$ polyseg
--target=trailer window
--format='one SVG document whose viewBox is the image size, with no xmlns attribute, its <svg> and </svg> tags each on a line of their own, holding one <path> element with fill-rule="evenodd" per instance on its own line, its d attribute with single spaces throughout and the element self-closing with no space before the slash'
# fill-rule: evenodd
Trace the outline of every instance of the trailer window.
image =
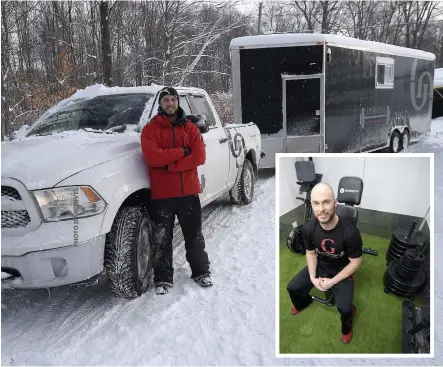
<svg viewBox="0 0 443 367">
<path fill-rule="evenodd" d="M 394 85 L 394 59 L 390 58 L 381 57 L 377 57 L 376 62 L 375 84 L 377 89 L 392 89 Z"/>
</svg>

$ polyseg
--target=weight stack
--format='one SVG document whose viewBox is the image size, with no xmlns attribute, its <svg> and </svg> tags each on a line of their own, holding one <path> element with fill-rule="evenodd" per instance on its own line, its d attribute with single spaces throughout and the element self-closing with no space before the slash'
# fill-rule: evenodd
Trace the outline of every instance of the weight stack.
<svg viewBox="0 0 443 367">
<path fill-rule="evenodd" d="M 392 235 L 390 244 L 387 252 L 386 259 L 388 263 L 394 260 L 400 259 L 408 249 L 414 249 L 418 246 L 423 246 L 427 240 L 425 236 L 420 232 L 415 230 L 416 223 L 414 222 L 409 230 L 403 229 L 398 229 L 394 231 Z"/>
<path fill-rule="evenodd" d="M 419 252 L 418 247 L 414 250 L 408 249 L 400 259 L 394 260 L 389 263 L 383 279 L 386 293 L 390 292 L 402 297 L 409 297 L 417 293 L 422 289 L 426 282 L 426 276 L 424 271 L 422 268 L 425 258 L 423 254 Z"/>
</svg>

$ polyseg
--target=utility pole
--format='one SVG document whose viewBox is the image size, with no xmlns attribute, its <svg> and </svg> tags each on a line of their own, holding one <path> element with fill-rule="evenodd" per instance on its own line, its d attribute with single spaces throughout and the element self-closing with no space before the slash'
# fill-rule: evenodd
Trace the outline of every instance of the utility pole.
<svg viewBox="0 0 443 367">
<path fill-rule="evenodd" d="M 257 34 L 260 34 L 261 21 L 262 13 L 262 2 L 260 2 L 259 5 L 259 10 L 258 25 Z"/>
</svg>

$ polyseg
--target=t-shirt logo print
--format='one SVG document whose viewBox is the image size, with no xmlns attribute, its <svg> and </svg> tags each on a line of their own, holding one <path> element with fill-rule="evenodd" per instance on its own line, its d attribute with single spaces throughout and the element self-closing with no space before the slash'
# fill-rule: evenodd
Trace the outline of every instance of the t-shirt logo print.
<svg viewBox="0 0 443 367">
<path fill-rule="evenodd" d="M 333 239 L 323 239 L 321 243 L 321 247 L 324 252 L 327 252 L 331 254 L 335 254 L 335 249 L 334 245 L 335 243 Z"/>
</svg>

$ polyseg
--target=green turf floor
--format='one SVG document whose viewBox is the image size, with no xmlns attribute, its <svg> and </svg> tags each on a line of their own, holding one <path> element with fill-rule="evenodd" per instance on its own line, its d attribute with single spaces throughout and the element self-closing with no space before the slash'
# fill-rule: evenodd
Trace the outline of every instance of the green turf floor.
<svg viewBox="0 0 443 367">
<path fill-rule="evenodd" d="M 354 303 L 357 309 L 354 321 L 353 338 L 347 346 L 341 342 L 341 327 L 340 316 L 336 307 L 327 307 L 315 301 L 301 313 L 294 316 L 290 314 L 292 306 L 286 287 L 289 282 L 306 264 L 305 256 L 290 252 L 284 243 L 280 248 L 280 297 L 279 301 L 280 311 L 279 330 L 280 344 L 280 354 L 355 353 L 373 353 L 377 354 L 392 353 L 401 353 L 402 347 L 402 303 L 404 299 L 391 294 L 384 293 L 383 276 L 386 270 L 386 253 L 390 240 L 371 236 L 362 235 L 364 247 L 378 250 L 378 256 L 364 254 L 361 267 L 354 275 L 355 286 Z M 314 288 L 311 294 L 324 298 L 324 293 Z"/>
</svg>

